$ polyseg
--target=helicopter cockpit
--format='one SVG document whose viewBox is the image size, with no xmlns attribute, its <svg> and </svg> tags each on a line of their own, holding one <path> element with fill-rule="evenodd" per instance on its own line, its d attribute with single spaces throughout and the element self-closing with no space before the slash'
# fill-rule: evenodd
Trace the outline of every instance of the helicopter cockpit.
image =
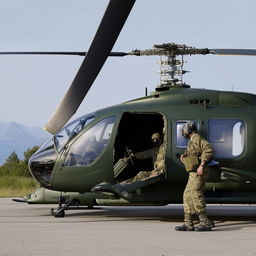
<svg viewBox="0 0 256 256">
<path fill-rule="evenodd" d="M 73 138 L 86 126 L 95 118 L 95 114 L 93 113 L 94 114 L 89 114 L 81 117 L 73 121 L 68 124 L 62 129 L 54 136 L 54 143 L 56 148 L 58 152 Z"/>
<path fill-rule="evenodd" d="M 29 167 L 33 175 L 38 182 L 42 185 L 46 187 L 50 187 L 49 180 L 52 172 L 57 156 L 57 152 L 59 152 L 65 147 L 67 143 L 79 133 L 94 119 L 95 115 L 94 113 L 90 113 L 92 114 L 85 115 L 69 123 L 65 126 L 58 132 L 48 141 L 39 148 L 29 160 Z"/>
<path fill-rule="evenodd" d="M 110 116 L 101 120 L 88 130 L 82 134 L 76 142 L 72 144 L 63 165 L 67 167 L 68 166 L 87 166 L 93 163 L 101 154 L 108 144 L 113 127 L 114 126 L 115 116 Z"/>
</svg>

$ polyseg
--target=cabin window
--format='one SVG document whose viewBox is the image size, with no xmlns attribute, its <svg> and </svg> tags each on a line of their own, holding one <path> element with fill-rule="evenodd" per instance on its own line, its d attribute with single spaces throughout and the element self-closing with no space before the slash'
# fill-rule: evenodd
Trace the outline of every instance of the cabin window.
<svg viewBox="0 0 256 256">
<path fill-rule="evenodd" d="M 212 119 L 208 121 L 208 138 L 214 150 L 214 157 L 219 158 L 234 158 L 238 156 L 242 153 L 244 149 L 245 131 L 245 124 L 242 120 L 234 119 Z"/>
<path fill-rule="evenodd" d="M 73 144 L 70 149 L 67 157 L 64 164 L 66 166 L 85 166 L 89 165 L 95 161 L 103 151 L 106 147 L 109 141 L 112 131 L 114 124 L 115 118 L 113 115 L 102 120 L 97 123 L 91 128 L 82 134 Z"/>
<path fill-rule="evenodd" d="M 180 121 L 176 123 L 176 147 L 181 148 L 186 148 L 188 143 L 189 139 L 183 136 L 182 135 L 182 129 L 185 123 L 190 122 L 194 122 L 196 124 L 198 131 L 199 129 L 199 122 L 197 121 L 191 120 L 188 120 L 184 121 Z"/>
</svg>

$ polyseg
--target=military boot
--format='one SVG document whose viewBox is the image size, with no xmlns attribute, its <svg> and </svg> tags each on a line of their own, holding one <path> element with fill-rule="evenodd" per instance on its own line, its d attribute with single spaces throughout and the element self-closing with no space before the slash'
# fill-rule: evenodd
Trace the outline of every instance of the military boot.
<svg viewBox="0 0 256 256">
<path fill-rule="evenodd" d="M 200 222 L 199 225 L 194 228 L 194 231 L 209 231 L 213 230 L 211 228 L 215 226 L 214 222 L 208 219 L 207 215 L 205 214 L 199 214 L 199 218 Z"/>
<path fill-rule="evenodd" d="M 199 232 L 204 231 L 211 231 L 212 230 L 211 227 L 204 225 L 200 224 L 194 228 L 195 229 L 193 230 L 198 232 L 199 230 Z"/>
<path fill-rule="evenodd" d="M 186 224 L 184 224 L 180 226 L 176 226 L 175 229 L 177 231 L 194 231 L 194 227 L 193 226 L 189 226 Z"/>
<path fill-rule="evenodd" d="M 212 228 L 216 226 L 215 225 L 214 221 L 212 221 L 212 220 L 208 218 L 207 221 L 208 222 L 207 225 Z"/>
<path fill-rule="evenodd" d="M 176 226 L 175 229 L 177 231 L 192 231 L 194 230 L 193 221 L 193 216 L 190 214 L 185 213 L 184 216 L 184 224 L 180 226 Z"/>
</svg>

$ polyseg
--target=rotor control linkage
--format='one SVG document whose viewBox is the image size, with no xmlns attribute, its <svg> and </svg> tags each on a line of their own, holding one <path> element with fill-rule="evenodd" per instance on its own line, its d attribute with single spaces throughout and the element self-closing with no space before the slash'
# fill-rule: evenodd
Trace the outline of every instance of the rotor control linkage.
<svg viewBox="0 0 256 256">
<path fill-rule="evenodd" d="M 59 198 L 59 206 L 57 212 L 56 210 L 55 212 L 53 207 L 50 211 L 51 213 L 54 217 L 64 217 L 65 215 L 65 210 L 68 210 L 70 206 L 79 206 L 79 200 L 75 198 L 70 200 L 69 197 L 65 197 L 61 196 Z M 65 203 L 64 204 L 64 205 L 61 204 Z"/>
<path fill-rule="evenodd" d="M 127 54 L 131 55 L 142 56 L 142 55 L 147 56 L 153 55 L 156 56 L 164 56 L 193 55 L 204 55 L 209 54 L 212 52 L 207 48 L 198 48 L 186 46 L 185 44 L 181 45 L 182 44 L 169 43 L 165 43 L 167 44 L 156 45 L 155 44 L 153 49 L 139 50 L 137 49 Z"/>
<path fill-rule="evenodd" d="M 184 62 L 183 57 L 185 55 L 204 55 L 212 53 L 208 48 L 203 48 L 201 49 L 187 46 L 184 44 L 166 43 L 159 45 L 154 45 L 154 49 L 140 50 L 135 50 L 127 54 L 138 56 L 161 56 L 160 65 L 161 65 L 160 70 L 160 83 L 155 90 L 165 90 L 171 87 L 182 87 L 186 88 L 191 87 L 183 82 L 183 75 L 189 71 L 183 69 Z M 177 59 L 176 56 L 181 56 L 181 60 Z"/>
</svg>

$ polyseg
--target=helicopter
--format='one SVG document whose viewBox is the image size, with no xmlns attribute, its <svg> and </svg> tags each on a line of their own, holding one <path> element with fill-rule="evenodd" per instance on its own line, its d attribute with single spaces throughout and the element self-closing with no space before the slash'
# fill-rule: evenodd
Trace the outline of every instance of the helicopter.
<svg viewBox="0 0 256 256">
<path fill-rule="evenodd" d="M 87 53 L 83 53 L 85 58 L 79 70 L 63 100 L 44 128 L 54 135 L 50 140 L 43 145 L 29 160 L 29 167 L 32 175 L 43 188 L 64 193 L 58 197 L 59 205 L 57 211 L 51 210 L 52 215 L 56 217 L 64 217 L 67 209 L 83 201 L 78 197 L 89 198 L 94 205 L 163 205 L 182 202 L 182 195 L 187 179 L 187 175 L 179 158 L 185 149 L 188 141 L 181 134 L 182 127 L 188 121 L 193 121 L 202 135 L 211 143 L 214 149 L 214 159 L 221 164 L 207 182 L 205 195 L 207 203 L 255 203 L 256 197 L 256 174 L 254 168 L 254 161 L 255 143 L 248 138 L 253 137 L 256 120 L 256 95 L 247 93 L 199 89 L 193 89 L 181 79 L 186 72 L 183 68 L 184 62 L 183 57 L 187 55 L 256 55 L 256 50 L 236 49 L 200 49 L 172 43 L 155 45 L 154 49 L 144 50 L 135 50 L 129 53 L 121 52 L 110 52 L 136 0 L 127 0 L 123 1 L 111 0 L 107 8 L 97 32 Z M 161 68 L 161 83 L 152 94 L 88 114 L 66 124 L 73 115 L 86 95 L 108 56 L 118 56 L 123 57 L 127 55 L 139 56 L 144 55 L 158 55 L 164 57 L 160 60 Z M 164 144 L 166 148 L 165 167 L 165 174 L 144 180 L 130 183 L 125 186 L 125 191 L 116 191 L 115 185 L 133 176 L 141 170 L 152 170 L 152 164 L 150 160 L 137 160 L 131 161 L 131 150 L 137 152 L 153 147 L 149 138 L 156 132 L 162 134 Z M 65 193 L 77 193 L 71 197 Z M 110 184 L 106 191 L 105 183 Z"/>
</svg>

